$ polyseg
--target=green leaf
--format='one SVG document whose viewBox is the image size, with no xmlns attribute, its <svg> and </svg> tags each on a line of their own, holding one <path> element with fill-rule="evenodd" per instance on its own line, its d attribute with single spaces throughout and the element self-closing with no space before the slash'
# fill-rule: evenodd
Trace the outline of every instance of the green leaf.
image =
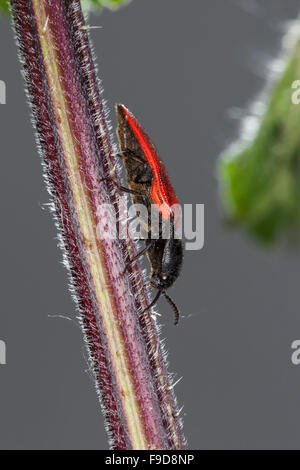
<svg viewBox="0 0 300 470">
<path fill-rule="evenodd" d="M 257 103 L 260 110 L 259 115 L 254 113 L 249 123 L 257 128 L 253 136 L 250 125 L 244 132 L 243 138 L 222 155 L 219 164 L 219 176 L 222 198 L 228 217 L 245 229 L 260 241 L 270 243 L 283 238 L 289 239 L 300 233 L 300 105 L 292 103 L 292 96 L 297 90 L 292 88 L 293 83 L 300 78 L 300 40 L 298 31 L 292 47 L 288 51 L 282 71 L 268 95 Z"/>
<path fill-rule="evenodd" d="M 2 13 L 9 14 L 9 4 L 8 0 L 0 0 L 0 11 L 1 15 Z"/>
</svg>

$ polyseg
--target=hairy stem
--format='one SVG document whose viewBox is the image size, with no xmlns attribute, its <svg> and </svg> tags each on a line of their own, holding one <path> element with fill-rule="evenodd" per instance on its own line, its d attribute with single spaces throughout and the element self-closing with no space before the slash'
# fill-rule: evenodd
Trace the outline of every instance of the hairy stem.
<svg viewBox="0 0 300 470">
<path fill-rule="evenodd" d="M 115 173 L 116 166 L 112 153 L 112 146 L 107 115 L 101 97 L 89 40 L 79 0 L 11 0 L 12 14 L 30 103 L 37 133 L 37 140 L 43 160 L 45 178 L 53 203 L 53 211 L 59 232 L 65 263 L 69 270 L 72 293 L 77 303 L 81 323 L 109 435 L 110 447 L 116 449 L 181 449 L 184 444 L 176 403 L 157 330 L 156 321 L 150 312 L 140 313 L 150 301 L 140 267 L 136 265 L 123 277 L 122 273 L 129 254 L 134 254 L 134 247 L 129 241 L 100 237 L 97 228 L 106 226 L 99 212 L 100 205 L 110 203 L 117 210 L 118 195 L 113 184 L 98 181 Z"/>
</svg>

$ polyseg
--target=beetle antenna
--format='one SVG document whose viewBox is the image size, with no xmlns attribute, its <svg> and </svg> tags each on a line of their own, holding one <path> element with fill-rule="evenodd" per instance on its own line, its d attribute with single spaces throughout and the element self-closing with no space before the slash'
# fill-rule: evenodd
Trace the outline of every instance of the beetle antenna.
<svg viewBox="0 0 300 470">
<path fill-rule="evenodd" d="M 162 290 L 158 290 L 158 291 L 156 295 L 152 301 L 141 313 L 142 314 L 146 311 L 150 309 L 155 305 L 162 293 Z"/>
<path fill-rule="evenodd" d="M 163 291 L 163 295 L 164 295 L 166 299 L 173 309 L 175 316 L 174 325 L 175 327 L 178 323 L 180 318 L 180 313 L 178 308 L 174 301 L 171 298 L 166 292 L 167 291 Z"/>
</svg>

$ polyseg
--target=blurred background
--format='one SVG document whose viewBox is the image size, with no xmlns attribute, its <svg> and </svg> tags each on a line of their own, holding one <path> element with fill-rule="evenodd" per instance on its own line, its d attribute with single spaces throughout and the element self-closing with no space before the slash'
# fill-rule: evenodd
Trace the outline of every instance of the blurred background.
<svg viewBox="0 0 300 470">
<path fill-rule="evenodd" d="M 103 26 L 91 32 L 108 106 L 113 111 L 115 102 L 123 102 L 133 111 L 152 137 L 167 167 L 181 203 L 205 203 L 205 246 L 200 252 L 186 251 L 183 273 L 170 293 L 182 310 L 183 318 L 178 327 L 173 327 L 172 312 L 162 298 L 160 305 L 161 319 L 169 355 L 169 370 L 183 378 L 176 388 L 185 424 L 189 449 L 300 449 L 300 368 L 291 363 L 292 342 L 300 338 L 299 290 L 300 252 L 277 248 L 262 250 L 242 233 L 226 226 L 218 192 L 216 165 L 218 157 L 237 135 L 240 116 L 265 83 L 267 64 L 278 55 L 287 21 L 297 17 L 300 6 L 298 0 L 203 0 L 199 1 L 159 0 L 134 0 L 128 6 L 115 13 L 105 11 L 99 16 L 91 16 L 89 24 Z M 41 166 L 36 149 L 11 27 L 6 19 L 0 18 L 0 77 L 7 85 L 7 104 L 0 106 L 1 139 L 0 200 L 2 219 L 1 236 L 1 294 L 0 339 L 6 342 L 8 364 L 0 366 L 0 449 L 107 449 L 107 439 L 92 379 L 87 371 L 86 355 L 81 332 L 75 319 L 75 309 L 67 288 L 67 274 L 62 264 L 53 222 L 47 208 L 48 197 L 43 184 Z M 116 124 L 113 112 L 111 116 L 114 129 Z"/>
</svg>

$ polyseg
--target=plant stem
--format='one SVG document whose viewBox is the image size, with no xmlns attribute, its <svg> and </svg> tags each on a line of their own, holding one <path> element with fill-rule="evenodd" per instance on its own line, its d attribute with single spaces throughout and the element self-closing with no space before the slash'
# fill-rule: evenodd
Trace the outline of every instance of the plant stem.
<svg viewBox="0 0 300 470">
<path fill-rule="evenodd" d="M 37 139 L 43 160 L 45 178 L 53 203 L 53 211 L 61 242 L 65 263 L 69 270 L 72 293 L 76 301 L 98 393 L 100 397 L 110 441 L 110 447 L 114 449 L 181 449 L 184 445 L 180 419 L 160 340 L 158 336 L 156 321 L 150 312 L 139 314 L 149 302 L 145 281 L 138 264 L 131 268 L 126 275 L 121 275 L 129 255 L 136 251 L 130 241 L 98 237 L 97 228 L 104 225 L 98 210 L 102 204 L 112 204 L 117 214 L 118 194 L 113 184 L 98 181 L 115 174 L 116 167 L 106 111 L 101 97 L 88 35 L 79 0 L 11 0 L 12 12 L 29 99 L 37 132 Z"/>
</svg>

